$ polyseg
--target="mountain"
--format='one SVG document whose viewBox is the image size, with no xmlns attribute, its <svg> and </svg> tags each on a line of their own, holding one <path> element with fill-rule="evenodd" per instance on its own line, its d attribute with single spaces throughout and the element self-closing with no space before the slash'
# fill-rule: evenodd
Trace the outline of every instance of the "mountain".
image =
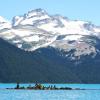
<svg viewBox="0 0 100 100">
<path fill-rule="evenodd" d="M 12 22 L 10 22 L 6 20 L 2 17 L 0 17 L 0 68 L 3 70 L 0 70 L 0 82 L 18 82 L 16 81 L 23 82 L 40 82 L 45 83 L 43 82 L 52 83 L 100 83 L 100 76 L 99 78 L 100 73 L 99 69 L 100 59 L 100 27 L 95 25 L 90 22 L 81 21 L 77 20 L 71 20 L 66 17 L 64 17 L 60 15 L 49 15 L 45 10 L 41 9 L 35 9 L 23 15 L 13 17 Z"/>
</svg>

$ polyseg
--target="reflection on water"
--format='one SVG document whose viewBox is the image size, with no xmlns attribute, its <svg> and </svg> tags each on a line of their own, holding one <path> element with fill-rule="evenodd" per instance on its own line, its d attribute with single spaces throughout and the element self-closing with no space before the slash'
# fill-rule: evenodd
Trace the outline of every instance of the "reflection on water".
<svg viewBox="0 0 100 100">
<path fill-rule="evenodd" d="M 98 90 L 0 90 L 0 100 L 100 100 L 100 91 Z"/>
</svg>

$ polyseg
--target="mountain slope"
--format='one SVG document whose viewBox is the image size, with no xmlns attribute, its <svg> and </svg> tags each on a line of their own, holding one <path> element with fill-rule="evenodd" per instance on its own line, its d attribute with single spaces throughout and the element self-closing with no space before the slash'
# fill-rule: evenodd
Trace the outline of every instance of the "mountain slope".
<svg viewBox="0 0 100 100">
<path fill-rule="evenodd" d="M 44 82 L 51 83 L 100 83 L 100 79 L 99 74 L 100 73 L 98 64 L 100 64 L 100 60 L 99 62 L 100 57 L 97 57 L 99 59 L 91 59 L 92 58 L 88 56 L 84 58 L 83 57 L 82 63 L 78 63 L 80 62 L 80 60 L 74 63 L 67 58 L 58 56 L 62 52 L 60 52 L 57 50 L 50 47 L 46 48 L 39 49 L 34 52 L 26 52 L 17 48 L 14 46 L 8 43 L 3 40 L 0 40 L 0 69 L 1 67 L 0 74 L 0 82 L 39 82 L 46 83 Z M 7 53 L 6 51 L 7 49 Z"/>
<path fill-rule="evenodd" d="M 0 66 L 2 69 L 0 71 L 1 75 L 0 76 L 1 82 L 18 82 L 16 81 L 25 82 L 56 82 L 54 83 L 63 82 L 73 82 L 75 81 L 80 82 L 80 81 L 76 76 L 76 80 L 75 77 L 74 73 L 72 73 L 68 67 L 65 72 L 63 71 L 67 68 L 65 67 L 61 67 L 61 66 L 60 62 L 59 64 L 55 62 L 50 61 L 50 58 L 46 57 L 47 53 L 46 54 L 45 56 L 42 55 L 36 52 L 32 53 L 29 53 L 18 49 L 12 45 L 11 45 L 7 43 L 3 40 L 0 40 Z M 65 73 L 65 74 L 61 76 L 62 72 Z M 72 77 L 70 76 L 74 76 L 74 78 Z M 6 51 L 7 49 L 7 53 Z M 59 70 L 56 70 L 57 69 Z"/>
</svg>

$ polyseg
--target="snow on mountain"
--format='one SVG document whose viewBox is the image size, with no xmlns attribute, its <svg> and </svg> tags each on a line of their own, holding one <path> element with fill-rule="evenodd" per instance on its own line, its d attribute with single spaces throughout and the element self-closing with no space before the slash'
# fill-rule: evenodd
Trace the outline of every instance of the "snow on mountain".
<svg viewBox="0 0 100 100">
<path fill-rule="evenodd" d="M 22 19 L 23 21 L 23 17 L 17 16 L 16 15 L 13 19 L 12 24 L 13 26 L 17 26 L 20 22 Z"/>
<path fill-rule="evenodd" d="M 97 51 L 98 51 L 97 48 L 95 48 L 94 44 L 90 43 L 87 43 L 87 38 L 89 42 L 92 42 L 92 39 L 89 39 L 88 37 L 93 36 L 98 38 L 99 40 L 100 36 L 100 27 L 98 27 L 89 22 L 82 21 L 76 20 L 69 20 L 68 18 L 60 16 L 61 15 L 54 15 L 52 16 L 50 15 L 45 11 L 41 9 L 38 9 L 30 11 L 29 12 L 21 16 L 15 16 L 12 21 L 12 24 L 4 19 L 5 18 L 0 17 L 0 37 L 17 46 L 17 47 L 27 51 L 33 51 L 39 48 L 50 46 L 56 48 L 60 50 L 64 50 L 64 51 L 68 52 L 72 50 L 75 50 L 73 56 L 76 57 L 80 58 L 81 55 L 88 55 L 92 54 L 96 55 Z"/>
<path fill-rule="evenodd" d="M 7 28 L 11 28 L 12 26 L 10 22 L 4 19 L 4 18 L 0 16 L 0 30 L 3 29 Z"/>
<path fill-rule="evenodd" d="M 37 21 L 39 21 L 45 19 L 50 18 L 44 10 L 40 9 L 36 9 L 36 10 L 29 11 L 26 15 L 25 13 L 24 16 L 17 16 L 13 18 L 13 22 L 14 20 L 13 25 L 15 26 L 19 24 L 22 25 L 32 25 Z"/>
<path fill-rule="evenodd" d="M 1 15 L 0 18 L 0 23 L 6 22 L 6 21 Z"/>
</svg>

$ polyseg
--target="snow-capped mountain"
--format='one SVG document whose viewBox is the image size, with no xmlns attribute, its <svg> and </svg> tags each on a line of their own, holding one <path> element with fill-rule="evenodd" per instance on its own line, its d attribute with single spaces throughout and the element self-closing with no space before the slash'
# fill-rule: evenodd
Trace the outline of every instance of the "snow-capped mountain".
<svg viewBox="0 0 100 100">
<path fill-rule="evenodd" d="M 100 50 L 100 27 L 95 25 L 90 22 L 81 21 L 77 20 L 71 20 L 66 17 L 64 17 L 60 15 L 50 15 L 45 11 L 41 9 L 35 9 L 23 15 L 13 17 L 12 22 L 10 22 L 6 20 L 2 17 L 0 17 L 0 82 L 12 82 L 10 83 L 19 82 L 28 82 L 49 83 L 100 83 Z"/>
<path fill-rule="evenodd" d="M 69 53 L 71 50 L 75 50 L 74 51 L 70 56 L 70 57 L 73 61 L 76 58 L 80 59 L 80 56 L 85 55 L 92 55 L 92 57 L 95 57 L 99 52 L 100 51 L 99 48 L 96 48 L 97 43 L 98 45 L 98 41 L 100 38 L 100 27 L 98 27 L 89 22 L 82 21 L 76 20 L 71 20 L 66 17 L 65 17 L 58 15 L 50 15 L 45 11 L 41 9 L 36 9 L 31 11 L 21 16 L 15 16 L 12 21 L 12 23 L 9 22 L 4 19 L 5 18 L 0 17 L 0 37 L 12 44 L 26 51 L 34 51 L 37 49 L 41 48 L 52 47 L 59 50 L 59 51 L 63 51 L 67 53 L 61 56 L 69 57 L 68 51 Z"/>
</svg>

